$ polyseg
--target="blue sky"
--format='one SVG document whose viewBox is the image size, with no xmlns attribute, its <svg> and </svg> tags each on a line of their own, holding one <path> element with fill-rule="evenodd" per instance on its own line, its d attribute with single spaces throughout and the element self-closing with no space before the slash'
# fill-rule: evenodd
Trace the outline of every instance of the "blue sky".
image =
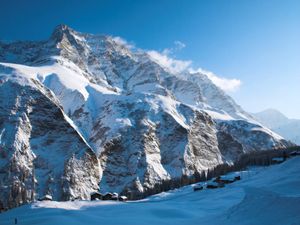
<svg viewBox="0 0 300 225">
<path fill-rule="evenodd" d="M 231 79 L 241 80 L 241 85 L 233 91 L 229 92 L 247 111 L 254 112 L 269 108 L 277 108 L 291 118 L 300 118 L 300 1 L 296 0 L 188 0 L 119 0 L 103 1 L 99 0 L 67 1 L 1 0 L 0 5 L 0 39 L 11 40 L 38 40 L 48 38 L 55 26 L 64 23 L 81 32 L 108 34 L 121 37 L 140 48 L 158 51 L 170 58 L 174 58 L 184 61 L 192 61 L 191 67 L 208 70 L 225 79 L 225 86 L 230 84 Z M 166 53 L 166 49 L 174 51 Z"/>
</svg>

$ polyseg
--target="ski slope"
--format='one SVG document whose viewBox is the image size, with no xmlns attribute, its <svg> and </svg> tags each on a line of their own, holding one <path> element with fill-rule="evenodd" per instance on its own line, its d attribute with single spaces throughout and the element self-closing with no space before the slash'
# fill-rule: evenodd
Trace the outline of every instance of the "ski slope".
<svg viewBox="0 0 300 225">
<path fill-rule="evenodd" d="M 147 224 L 168 224 L 172 225 L 181 224 L 213 224 L 217 225 L 224 224 L 237 224 L 246 225 L 261 224 L 263 225 L 286 224 L 300 225 L 300 157 L 295 157 L 281 164 L 268 167 L 259 167 L 251 168 L 247 171 L 240 172 L 242 180 L 228 185 L 223 188 L 193 192 L 193 185 L 187 186 L 180 189 L 171 191 L 153 196 L 143 200 L 123 203 L 122 202 L 106 201 L 41 202 L 37 202 L 30 205 L 23 206 L 4 213 L 0 214 L 0 225 L 14 224 L 14 219 L 18 218 L 18 224 L 60 225 L 69 224 L 76 225 L 91 224 L 116 225 L 135 224 L 140 225 Z"/>
</svg>

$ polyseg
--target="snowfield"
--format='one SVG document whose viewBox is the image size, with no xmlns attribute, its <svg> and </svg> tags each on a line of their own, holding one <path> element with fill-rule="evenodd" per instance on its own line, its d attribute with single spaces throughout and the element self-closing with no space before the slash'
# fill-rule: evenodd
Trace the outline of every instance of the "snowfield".
<svg viewBox="0 0 300 225">
<path fill-rule="evenodd" d="M 278 224 L 283 225 L 300 225 L 300 157 L 295 157 L 281 164 L 268 167 L 257 167 L 251 168 L 247 171 L 238 172 L 242 176 L 242 180 L 218 189 L 206 190 L 194 192 L 193 185 L 187 186 L 180 189 L 167 192 L 152 196 L 146 199 L 138 201 L 131 201 L 126 203 L 110 201 L 88 201 L 58 202 L 52 201 L 36 202 L 32 204 L 13 209 L 7 212 L 0 214 L 0 225 L 13 224 L 16 217 L 19 224 L 59 225 L 70 224 L 74 225 L 89 224 L 111 224 L 115 225 L 136 224 L 140 225 L 147 224 L 185 224 L 201 224 L 230 225 L 234 224 L 253 225 L 253 224 L 270 225 Z"/>
</svg>

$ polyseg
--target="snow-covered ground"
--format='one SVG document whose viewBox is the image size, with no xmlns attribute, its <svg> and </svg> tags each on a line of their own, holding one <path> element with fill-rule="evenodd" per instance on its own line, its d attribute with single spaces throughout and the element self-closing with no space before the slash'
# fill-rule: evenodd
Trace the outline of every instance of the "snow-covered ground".
<svg viewBox="0 0 300 225">
<path fill-rule="evenodd" d="M 281 164 L 268 167 L 251 168 L 240 173 L 242 180 L 228 185 L 224 188 L 198 191 L 194 193 L 192 185 L 184 187 L 180 189 L 153 196 L 143 200 L 123 203 L 111 201 L 95 201 L 91 202 L 87 201 L 61 202 L 38 202 L 17 208 L 4 213 L 0 214 L 0 224 L 14 224 L 14 219 L 18 218 L 18 224 L 28 224 L 32 225 L 37 224 L 58 225 L 70 224 L 74 225 L 89 224 L 111 224 L 115 225 L 122 224 L 139 224 L 137 225 L 150 224 L 213 224 L 217 225 L 224 224 L 241 224 L 246 225 L 260 224 L 264 225 L 273 224 L 296 225 L 300 224 L 300 157 L 295 157 Z"/>
</svg>

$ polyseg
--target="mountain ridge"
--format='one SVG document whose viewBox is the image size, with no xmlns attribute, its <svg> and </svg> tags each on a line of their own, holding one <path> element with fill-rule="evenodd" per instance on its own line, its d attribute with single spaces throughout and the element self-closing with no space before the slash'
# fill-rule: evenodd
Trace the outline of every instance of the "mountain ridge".
<svg viewBox="0 0 300 225">
<path fill-rule="evenodd" d="M 261 112 L 255 113 L 253 113 L 253 116 L 260 122 L 284 137 L 299 145 L 300 143 L 300 120 L 298 119 L 291 119 L 289 118 L 279 111 L 275 109 L 268 109 Z"/>
</svg>

